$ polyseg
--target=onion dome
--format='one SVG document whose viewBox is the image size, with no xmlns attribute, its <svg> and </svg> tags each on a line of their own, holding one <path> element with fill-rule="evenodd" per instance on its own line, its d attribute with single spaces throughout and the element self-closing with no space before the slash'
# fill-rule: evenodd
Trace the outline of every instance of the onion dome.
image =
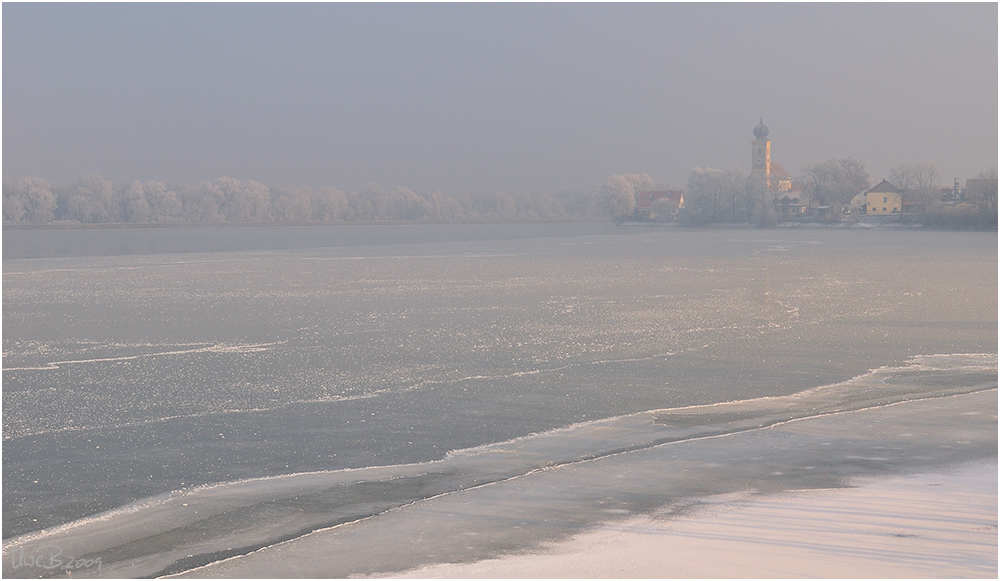
<svg viewBox="0 0 1000 581">
<path fill-rule="evenodd" d="M 754 135 L 757 139 L 763 139 L 767 137 L 769 130 L 766 125 L 764 125 L 761 117 L 759 124 L 755 127 L 753 131 Z"/>
</svg>

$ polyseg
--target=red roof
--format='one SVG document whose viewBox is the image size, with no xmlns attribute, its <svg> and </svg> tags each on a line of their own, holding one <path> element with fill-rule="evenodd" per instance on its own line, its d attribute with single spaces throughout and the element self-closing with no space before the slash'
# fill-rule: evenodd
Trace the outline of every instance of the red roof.
<svg viewBox="0 0 1000 581">
<path fill-rule="evenodd" d="M 680 190 L 670 190 L 666 191 L 641 191 L 636 194 L 636 207 L 639 209 L 650 209 L 655 202 L 662 200 L 668 200 L 677 207 L 681 204 L 683 197 L 683 192 Z"/>
<path fill-rule="evenodd" d="M 784 169 L 781 165 L 773 161 L 770 165 L 770 172 L 772 176 L 775 176 L 781 179 L 790 179 L 792 178 L 791 174 Z"/>
</svg>

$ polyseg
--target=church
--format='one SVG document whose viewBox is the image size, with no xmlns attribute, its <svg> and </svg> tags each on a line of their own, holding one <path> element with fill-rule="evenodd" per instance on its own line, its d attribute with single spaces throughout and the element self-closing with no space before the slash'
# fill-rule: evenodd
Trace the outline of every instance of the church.
<svg viewBox="0 0 1000 581">
<path fill-rule="evenodd" d="M 809 204 L 804 191 L 793 183 L 792 176 L 780 164 L 771 161 L 771 142 L 768 138 L 769 130 L 763 122 L 762 115 L 757 126 L 753 129 L 754 139 L 751 143 L 751 171 L 750 178 L 763 185 L 764 189 L 772 195 L 776 212 L 784 214 L 795 214 L 804 213 Z"/>
</svg>

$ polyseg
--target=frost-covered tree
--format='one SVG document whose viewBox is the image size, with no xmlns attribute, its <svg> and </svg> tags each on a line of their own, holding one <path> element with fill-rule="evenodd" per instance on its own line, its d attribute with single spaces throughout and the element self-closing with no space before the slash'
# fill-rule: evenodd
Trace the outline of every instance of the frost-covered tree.
<svg viewBox="0 0 1000 581">
<path fill-rule="evenodd" d="M 178 222 L 182 220 L 183 208 L 176 191 L 168 190 L 165 183 L 150 181 L 142 185 L 145 198 L 150 207 L 149 218 L 151 222 L 163 223 Z"/>
<path fill-rule="evenodd" d="M 515 201 L 518 207 L 518 218 L 525 219 L 553 219 L 565 217 L 566 213 L 563 205 L 559 200 L 548 194 L 540 193 L 531 195 L 523 194 L 515 195 Z"/>
<path fill-rule="evenodd" d="M 24 205 L 24 199 L 15 193 L 15 181 L 4 176 L 2 188 L 2 201 L 3 223 L 21 223 L 26 213 Z"/>
<path fill-rule="evenodd" d="M 633 214 L 636 203 L 634 189 L 630 182 L 621 175 L 610 176 L 610 178 L 599 186 L 600 197 L 602 198 L 609 214 L 615 219 L 622 220 L 627 218 Z"/>
<path fill-rule="evenodd" d="M 201 222 L 208 223 L 225 221 L 225 217 L 220 212 L 220 208 L 225 201 L 225 196 L 221 189 L 211 182 L 202 182 L 195 186 L 183 189 L 178 196 L 182 204 L 184 220 L 190 222 Z"/>
<path fill-rule="evenodd" d="M 636 193 L 649 190 L 655 189 L 655 181 L 647 174 L 620 174 L 610 176 L 606 181 L 598 185 L 596 189 L 598 199 L 608 214 L 614 219 L 621 220 L 628 218 L 633 214 L 636 203 Z"/>
<path fill-rule="evenodd" d="M 441 192 L 437 191 L 432 193 L 428 196 L 428 201 L 431 207 L 431 217 L 435 219 L 444 220 L 458 220 L 466 218 L 466 209 L 458 197 L 454 196 L 449 196 Z"/>
<path fill-rule="evenodd" d="M 133 181 L 125 191 L 122 202 L 124 218 L 124 222 L 137 223 L 144 223 L 149 222 L 152 214 L 151 207 L 147 200 L 143 186 L 139 181 Z"/>
<path fill-rule="evenodd" d="M 583 218 L 608 214 L 606 202 L 603 214 L 594 211 L 597 187 L 569 210 L 565 201 L 546 194 L 507 193 L 491 191 L 419 194 L 406 187 L 384 190 L 376 184 L 370 184 L 360 191 L 345 192 L 335 188 L 279 187 L 272 189 L 261 183 L 225 177 L 191 186 L 168 186 L 161 181 L 115 183 L 96 174 L 86 174 L 72 187 L 52 189 L 40 178 L 3 179 L 3 222 L 8 223 L 44 222 L 63 217 L 85 223 L 184 223 L 293 221 L 356 221 L 444 219 L 449 220 L 499 220 L 560 218 L 572 214 Z M 618 217 L 627 217 L 629 195 L 634 206 L 634 192 L 655 187 L 649 176 L 630 174 L 613 177 L 604 189 L 606 194 L 617 184 L 623 208 Z"/>
<path fill-rule="evenodd" d="M 343 219 L 343 215 L 347 205 L 347 199 L 343 191 L 335 188 L 326 188 L 313 193 L 312 203 L 315 213 L 315 219 L 322 221 L 333 221 Z"/>
<path fill-rule="evenodd" d="M 419 220 L 424 219 L 430 215 L 432 210 L 431 204 L 422 197 L 418 195 L 410 189 L 405 187 L 399 187 L 388 193 L 389 217 L 395 220 Z"/>
<path fill-rule="evenodd" d="M 384 194 L 379 186 L 374 183 L 370 183 L 366 187 L 359 191 L 351 191 L 347 192 L 347 207 L 345 211 L 345 216 L 346 220 L 365 221 L 382 219 L 380 212 L 384 212 Z"/>
<path fill-rule="evenodd" d="M 40 178 L 32 176 L 21 178 L 15 181 L 4 178 L 3 187 L 3 221 L 13 223 L 26 223 L 39 224 L 49 222 L 53 219 L 57 204 L 57 199 L 49 183 Z"/>
<path fill-rule="evenodd" d="M 220 211 L 225 217 L 227 221 L 236 222 L 262 222 L 271 220 L 271 201 L 269 189 L 263 184 L 253 181 L 241 181 L 237 179 L 224 177 L 215 180 L 214 185 L 222 192 L 224 200 L 220 207 Z"/>
<path fill-rule="evenodd" d="M 479 193 L 476 197 L 476 202 L 474 207 L 479 218 L 491 220 L 511 220 L 517 217 L 517 208 L 515 200 L 509 194 L 488 191 Z"/>
<path fill-rule="evenodd" d="M 273 220 L 299 222 L 313 220 L 312 191 L 306 188 L 277 188 L 270 191 L 273 198 L 272 207 L 272 216 Z"/>
<path fill-rule="evenodd" d="M 82 223 L 97 223 L 118 222 L 122 219 L 118 197 L 116 196 L 113 182 L 100 176 L 96 173 L 89 173 L 80 177 L 77 184 L 70 195 L 67 207 L 69 217 Z"/>
</svg>

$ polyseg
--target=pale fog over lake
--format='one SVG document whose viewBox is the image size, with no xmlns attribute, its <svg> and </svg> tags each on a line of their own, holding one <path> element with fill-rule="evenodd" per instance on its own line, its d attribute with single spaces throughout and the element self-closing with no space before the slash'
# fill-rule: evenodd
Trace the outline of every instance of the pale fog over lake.
<svg viewBox="0 0 1000 581">
<path fill-rule="evenodd" d="M 189 571 L 196 576 L 342 576 L 399 572 L 422 565 L 488 558 L 565 538 L 600 522 L 644 514 L 709 494 L 845 486 L 851 477 L 905 474 L 996 458 L 997 233 L 834 228 L 694 229 L 556 223 L 449 225 L 3 230 L 3 575 L 41 577 L 52 572 L 12 558 L 48 545 L 102 567 L 81 567 L 72 576 L 152 576 Z M 789 421 L 920 400 L 931 403 L 919 421 L 868 425 L 865 429 L 821 438 L 766 429 Z M 312 550 L 317 534 L 342 535 Z M 744 433 L 755 441 L 713 438 Z M 282 557 L 294 548 L 307 558 Z"/>
</svg>

